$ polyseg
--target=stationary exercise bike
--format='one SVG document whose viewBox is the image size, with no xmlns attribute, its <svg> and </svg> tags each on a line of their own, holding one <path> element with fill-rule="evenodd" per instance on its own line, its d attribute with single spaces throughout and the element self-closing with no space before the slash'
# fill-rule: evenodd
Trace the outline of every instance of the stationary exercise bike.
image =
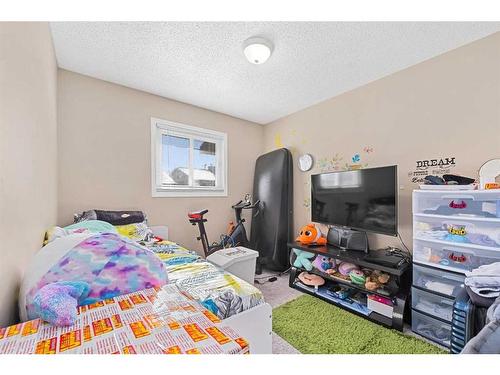
<svg viewBox="0 0 500 375">
<path fill-rule="evenodd" d="M 235 212 L 236 223 L 230 221 L 227 234 L 222 234 L 220 238 L 220 242 L 209 243 L 204 224 L 208 220 L 203 216 L 208 213 L 208 209 L 188 213 L 189 222 L 193 225 L 198 225 L 200 234 L 197 238 L 197 240 L 201 241 L 204 250 L 205 258 L 215 252 L 224 248 L 240 246 L 249 247 L 249 242 L 244 224 L 245 220 L 242 216 L 242 211 L 245 209 L 250 209 L 255 210 L 253 217 L 256 217 L 259 213 L 260 199 L 252 203 L 250 195 L 246 194 L 244 200 L 241 200 L 232 206 Z"/>
</svg>

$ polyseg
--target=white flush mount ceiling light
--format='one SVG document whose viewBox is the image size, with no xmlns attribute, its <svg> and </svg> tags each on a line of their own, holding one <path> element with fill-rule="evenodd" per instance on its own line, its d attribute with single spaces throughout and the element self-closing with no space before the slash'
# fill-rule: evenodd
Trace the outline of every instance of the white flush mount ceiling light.
<svg viewBox="0 0 500 375">
<path fill-rule="evenodd" d="M 243 51 L 245 56 L 250 63 L 255 64 L 263 64 L 268 60 L 271 55 L 273 47 L 271 42 L 264 38 L 260 37 L 251 37 L 244 42 L 243 47 Z"/>
</svg>

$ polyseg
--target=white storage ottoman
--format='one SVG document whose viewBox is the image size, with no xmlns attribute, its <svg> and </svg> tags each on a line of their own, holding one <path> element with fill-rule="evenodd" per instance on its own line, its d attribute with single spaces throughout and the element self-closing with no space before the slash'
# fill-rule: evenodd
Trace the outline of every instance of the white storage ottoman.
<svg viewBox="0 0 500 375">
<path fill-rule="evenodd" d="M 240 278 L 253 285 L 254 283 L 256 260 L 258 256 L 258 252 L 254 250 L 243 247 L 235 247 L 219 250 L 205 258 L 211 263 Z"/>
</svg>

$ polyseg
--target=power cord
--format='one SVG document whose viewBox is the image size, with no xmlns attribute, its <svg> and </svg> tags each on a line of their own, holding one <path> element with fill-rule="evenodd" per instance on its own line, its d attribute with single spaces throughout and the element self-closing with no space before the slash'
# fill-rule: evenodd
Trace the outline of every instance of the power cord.
<svg viewBox="0 0 500 375">
<path fill-rule="evenodd" d="M 277 277 L 269 277 L 268 279 L 263 281 L 260 279 L 254 279 L 254 283 L 260 285 L 262 285 L 269 282 L 273 282 L 277 281 Z"/>
<path fill-rule="evenodd" d="M 269 282 L 273 282 L 277 281 L 278 277 L 280 277 L 286 274 L 290 271 L 291 267 L 290 266 L 287 270 L 277 273 L 273 275 L 269 275 L 257 277 L 254 278 L 254 282 L 261 285 L 266 283 Z"/>
<path fill-rule="evenodd" d="M 402 238 L 402 237 L 398 231 L 397 234 L 397 235 L 401 243 L 406 250 L 409 256 L 410 254 L 411 256 L 411 252 L 404 242 Z"/>
<path fill-rule="evenodd" d="M 412 257 L 411 253 L 409 249 L 404 242 L 399 232 L 398 231 L 397 235 L 401 243 L 404 248 L 404 250 L 399 248 L 391 247 L 390 246 L 379 250 L 386 250 L 386 254 L 398 256 L 404 259 L 407 263 L 411 264 Z"/>
<path fill-rule="evenodd" d="M 286 274 L 290 271 L 291 267 L 290 267 L 284 271 L 275 274 L 269 275 L 256 277 L 255 279 L 259 280 L 260 279 L 265 279 L 271 277 L 278 277 L 282 276 Z"/>
</svg>

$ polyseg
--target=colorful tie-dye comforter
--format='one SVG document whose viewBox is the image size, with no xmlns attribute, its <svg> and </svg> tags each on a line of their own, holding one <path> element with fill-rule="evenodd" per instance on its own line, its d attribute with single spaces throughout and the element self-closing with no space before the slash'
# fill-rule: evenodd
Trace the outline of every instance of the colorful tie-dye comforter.
<svg viewBox="0 0 500 375">
<path fill-rule="evenodd" d="M 80 306 L 144 289 L 162 286 L 168 282 L 166 266 L 151 250 L 115 233 L 100 233 L 92 235 L 66 251 L 64 255 L 58 259 L 38 281 L 29 287 L 25 296 L 27 319 L 36 319 L 33 301 L 34 297 L 39 290 L 46 285 L 60 281 L 79 281 L 89 283 L 90 291 L 85 300 L 79 302 Z M 50 244 L 40 251 L 51 252 Z M 59 239 L 53 243 L 55 246 L 57 241 L 63 241 Z"/>
</svg>

